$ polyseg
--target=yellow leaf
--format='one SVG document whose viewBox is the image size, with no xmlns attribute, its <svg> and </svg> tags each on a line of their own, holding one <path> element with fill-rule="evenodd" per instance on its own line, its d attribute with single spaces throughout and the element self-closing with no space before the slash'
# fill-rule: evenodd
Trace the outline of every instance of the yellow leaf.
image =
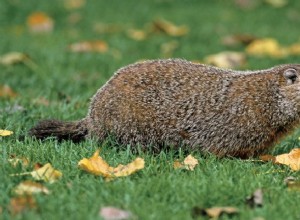
<svg viewBox="0 0 300 220">
<path fill-rule="evenodd" d="M 208 56 L 204 59 L 205 63 L 219 67 L 224 68 L 236 68 L 242 66 L 246 63 L 246 57 L 244 53 L 238 52 L 229 51 L 225 51 L 220 53 L 211 55 Z"/>
<path fill-rule="evenodd" d="M 198 160 L 193 157 L 192 155 L 188 155 L 181 164 L 179 161 L 175 161 L 173 165 L 173 166 L 175 169 L 182 168 L 189 170 L 194 170 L 195 166 L 198 165 Z"/>
<path fill-rule="evenodd" d="M 64 4 L 65 8 L 69 10 L 76 9 L 83 7 L 86 3 L 86 0 L 64 0 Z"/>
<path fill-rule="evenodd" d="M 14 64 L 21 63 L 28 59 L 29 59 L 27 55 L 23 53 L 17 52 L 11 52 L 9 53 L 8 53 L 0 57 L 0 63 L 4 65 L 9 66 Z"/>
<path fill-rule="evenodd" d="M 292 191 L 296 191 L 300 192 L 300 181 L 294 177 L 288 177 L 286 178 L 285 178 L 284 182 L 285 182 L 288 188 L 288 190 Z"/>
<path fill-rule="evenodd" d="M 68 47 L 71 52 L 95 52 L 104 53 L 108 51 L 108 46 L 106 42 L 100 40 L 96 40 L 94 41 L 84 41 L 72 44 Z"/>
<path fill-rule="evenodd" d="M 265 0 L 265 2 L 272 6 L 276 8 L 279 8 L 284 6 L 287 5 L 288 1 L 289 0 Z"/>
<path fill-rule="evenodd" d="M 6 97 L 13 98 L 17 96 L 17 93 L 12 90 L 8 85 L 5 85 L 1 86 L 0 84 L 0 97 Z"/>
<path fill-rule="evenodd" d="M 18 195 L 29 195 L 37 193 L 43 193 L 48 194 L 51 192 L 46 187 L 39 183 L 30 181 L 23 181 L 25 182 L 21 182 L 14 190 L 14 193 Z"/>
<path fill-rule="evenodd" d="M 22 166 L 26 167 L 27 166 L 29 165 L 29 161 L 28 159 L 24 157 L 20 157 L 19 159 L 19 157 L 11 156 L 10 160 L 9 158 L 8 161 L 13 167 L 16 167 L 19 163 L 23 165 Z"/>
<path fill-rule="evenodd" d="M 47 163 L 42 167 L 34 171 L 30 172 L 30 173 L 34 179 L 39 180 L 43 180 L 47 182 L 52 183 L 56 181 L 60 178 L 61 178 L 62 174 L 60 171 L 54 169 L 50 163 Z"/>
<path fill-rule="evenodd" d="M 189 32 L 189 28 L 185 25 L 177 26 L 174 24 L 166 20 L 162 19 L 161 19 L 153 22 L 153 26 L 155 31 L 163 32 L 171 36 L 181 36 L 185 35 Z"/>
<path fill-rule="evenodd" d="M 292 44 L 291 47 L 290 45 L 288 49 L 290 54 L 293 55 L 300 55 L 300 43 L 294 43 L 296 44 Z"/>
<path fill-rule="evenodd" d="M 205 210 L 208 216 L 213 217 L 218 217 L 223 213 L 230 214 L 234 214 L 238 212 L 238 209 L 234 207 L 214 207 L 206 209 Z"/>
<path fill-rule="evenodd" d="M 13 132 L 8 130 L 0 130 L 0 136 L 9 136 L 13 134 Z"/>
<path fill-rule="evenodd" d="M 266 155 L 260 156 L 260 159 L 264 161 L 271 161 L 277 164 L 283 164 L 289 166 L 292 170 L 296 171 L 300 170 L 300 148 L 296 148 L 292 150 L 290 151 L 292 152 L 275 156 Z"/>
<path fill-rule="evenodd" d="M 270 38 L 267 38 L 263 39 L 259 39 L 255 40 L 249 44 L 246 48 L 246 52 L 251 55 L 262 56 L 268 56 L 276 58 L 284 57 L 289 55 L 289 52 L 287 48 L 283 47 L 279 44 L 277 40 Z"/>
<path fill-rule="evenodd" d="M 134 29 L 129 29 L 127 32 L 128 37 L 129 37 L 134 40 L 139 41 L 145 40 L 147 36 L 146 32 L 142 30 Z"/>
<path fill-rule="evenodd" d="M 29 28 L 30 31 L 34 33 L 45 33 L 50 32 L 53 30 L 54 24 L 53 19 L 43 12 L 33 12 L 27 19 L 27 24 Z"/>
<path fill-rule="evenodd" d="M 172 41 L 164 43 L 161 46 L 161 50 L 162 56 L 168 58 L 168 57 L 172 57 L 175 50 L 178 48 L 179 44 L 177 41 Z"/>
<path fill-rule="evenodd" d="M 194 207 L 192 210 L 192 217 L 196 219 L 197 217 L 197 219 L 202 216 L 207 216 L 212 218 L 217 219 L 223 214 L 233 215 L 234 214 L 238 214 L 239 210 L 237 208 L 233 207 L 228 207 L 224 206 L 226 207 L 214 207 L 203 209 L 204 208 Z"/>
<path fill-rule="evenodd" d="M 276 160 L 275 163 L 283 164 L 286 165 L 290 166 L 291 169 L 295 171 L 296 171 L 300 170 L 300 148 L 295 148 L 297 149 L 294 149 L 289 153 L 276 156 Z"/>
<path fill-rule="evenodd" d="M 121 164 L 114 168 L 109 166 L 106 161 L 103 160 L 101 156 L 99 156 L 99 150 L 97 150 L 93 155 L 91 158 L 85 158 L 79 161 L 78 166 L 82 169 L 90 173 L 108 178 L 112 178 L 116 177 L 127 176 L 139 170 L 144 168 L 144 159 L 140 158 L 137 158 L 132 162 L 126 165 Z"/>
</svg>

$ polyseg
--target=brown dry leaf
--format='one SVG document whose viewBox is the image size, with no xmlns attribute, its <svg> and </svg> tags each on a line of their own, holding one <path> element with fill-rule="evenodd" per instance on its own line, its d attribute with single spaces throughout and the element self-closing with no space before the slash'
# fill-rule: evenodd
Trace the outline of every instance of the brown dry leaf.
<svg viewBox="0 0 300 220">
<path fill-rule="evenodd" d="M 8 162 L 14 167 L 15 167 L 19 164 L 20 164 L 24 167 L 27 167 L 29 164 L 29 160 L 27 158 L 23 157 L 17 157 L 13 155 L 11 155 L 9 160 L 8 158 Z M 0 137 L 1 135 L 1 130 L 0 132 Z"/>
<path fill-rule="evenodd" d="M 49 194 L 50 192 L 47 187 L 46 187 L 39 183 L 31 181 L 23 181 L 25 182 L 21 182 L 18 186 L 15 187 L 14 192 L 15 194 L 20 195 L 29 195 L 39 193 Z"/>
<path fill-rule="evenodd" d="M 246 202 L 251 208 L 258 207 L 262 207 L 263 205 L 263 193 L 262 189 L 257 189 L 252 195 L 246 198 Z"/>
<path fill-rule="evenodd" d="M 82 8 L 84 5 L 85 7 L 86 1 L 87 0 L 64 0 L 64 5 L 66 9 L 70 10 Z"/>
<path fill-rule="evenodd" d="M 246 56 L 245 54 L 241 52 L 226 51 L 216 54 L 210 55 L 204 58 L 204 62 L 208 64 L 223 68 L 227 68 L 232 69 L 245 65 L 246 61 Z"/>
<path fill-rule="evenodd" d="M 27 172 L 16 174 L 12 174 L 12 176 L 17 176 L 30 175 L 36 180 L 42 180 L 46 182 L 52 183 L 56 181 L 62 177 L 62 173 L 59 171 L 54 169 L 50 163 L 48 163 L 43 166 L 31 172 Z"/>
<path fill-rule="evenodd" d="M 213 218 L 218 218 L 222 215 L 225 214 L 230 215 L 234 215 L 239 213 L 239 211 L 237 208 L 233 207 L 215 207 L 203 209 L 204 208 L 194 207 L 192 210 L 192 214 L 193 218 L 198 218 L 201 216 L 207 216 Z"/>
<path fill-rule="evenodd" d="M 9 136 L 13 134 L 13 132 L 8 130 L 0 130 L 0 136 Z"/>
<path fill-rule="evenodd" d="M 276 157 L 271 155 L 262 155 L 258 157 L 261 159 L 259 160 L 266 161 L 271 161 L 275 163 L 276 159 Z"/>
<path fill-rule="evenodd" d="M 24 62 L 25 61 L 28 59 L 29 59 L 27 55 L 23 53 L 17 52 L 10 52 L 6 54 L 5 54 L 0 57 L 0 64 L 7 66 L 8 66 Z"/>
<path fill-rule="evenodd" d="M 99 215 L 105 220 L 119 220 L 132 219 L 132 215 L 131 212 L 123 210 L 113 207 L 104 207 L 100 209 Z"/>
<path fill-rule="evenodd" d="M 108 163 L 107 162 L 103 160 L 101 156 L 99 156 L 99 150 L 97 150 L 91 158 L 85 158 L 79 161 L 78 166 L 82 169 L 90 173 L 108 178 L 112 178 L 126 176 L 130 175 L 135 172 L 139 170 L 144 168 L 144 159 L 140 158 L 137 158 L 132 162 L 126 165 L 121 164 L 114 168 L 115 167 L 110 167 Z"/>
<path fill-rule="evenodd" d="M 17 93 L 12 90 L 8 85 L 0 85 L 0 97 L 13 98 L 15 98 L 17 95 Z"/>
<path fill-rule="evenodd" d="M 277 8 L 283 7 L 287 5 L 288 4 L 288 0 L 265 0 L 265 2 L 274 7 Z"/>
<path fill-rule="evenodd" d="M 183 36 L 189 33 L 189 28 L 185 25 L 177 26 L 174 24 L 166 20 L 162 19 L 159 20 L 153 21 L 152 25 L 154 30 L 155 31 L 162 32 L 167 34 L 171 36 Z"/>
<path fill-rule="evenodd" d="M 292 170 L 296 171 L 300 170 L 300 148 L 294 148 L 296 149 L 292 149 L 290 153 L 283 154 L 275 156 L 275 157 L 267 155 L 260 156 L 260 159 L 264 161 L 270 161 L 270 160 L 277 164 L 283 164 L 289 166 Z"/>
<path fill-rule="evenodd" d="M 195 166 L 198 165 L 198 160 L 191 155 L 188 155 L 181 164 L 179 161 L 175 161 L 173 165 L 174 169 L 183 168 L 187 170 L 194 170 Z"/>
<path fill-rule="evenodd" d="M 37 207 L 37 205 L 35 199 L 30 195 L 25 195 L 27 196 L 23 196 L 11 198 L 10 202 L 9 207 L 10 212 L 14 215 L 18 214 L 28 209 L 36 209 Z"/>
<path fill-rule="evenodd" d="M 54 22 L 52 18 L 47 15 L 46 13 L 42 12 L 33 12 L 27 19 L 27 24 L 29 28 L 29 30 L 33 33 L 47 33 L 52 32 L 54 26 Z"/>
<path fill-rule="evenodd" d="M 134 40 L 139 41 L 145 40 L 147 38 L 147 34 L 144 30 L 134 29 L 129 29 L 127 32 L 128 37 Z"/>
<path fill-rule="evenodd" d="M 260 56 L 269 56 L 274 58 L 278 58 L 285 57 L 289 55 L 289 51 L 288 48 L 283 47 L 279 44 L 277 40 L 270 38 L 265 38 L 263 39 L 259 39 L 255 40 L 246 47 L 246 52 L 251 55 Z"/>
<path fill-rule="evenodd" d="M 108 51 L 108 46 L 106 42 L 100 40 L 97 40 L 93 41 L 84 41 L 76 43 L 74 43 L 68 46 L 68 49 L 72 52 L 78 52 L 76 53 L 83 52 L 95 52 L 104 53 Z"/>
</svg>

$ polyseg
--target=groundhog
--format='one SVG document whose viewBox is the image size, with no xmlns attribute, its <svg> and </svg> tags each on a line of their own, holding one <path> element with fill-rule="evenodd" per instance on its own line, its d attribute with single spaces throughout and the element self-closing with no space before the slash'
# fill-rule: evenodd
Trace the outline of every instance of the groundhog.
<svg viewBox="0 0 300 220">
<path fill-rule="evenodd" d="M 114 136 L 120 144 L 128 144 L 132 146 L 141 146 L 145 149 L 153 149 L 160 150 L 166 147 L 179 148 L 194 151 L 209 152 L 221 157 L 226 156 L 245 158 L 257 156 L 270 149 L 278 138 L 284 136 L 299 124 L 300 102 L 300 85 L 299 80 L 300 64 L 289 64 L 277 66 L 266 70 L 250 71 L 238 71 L 218 68 L 211 66 L 189 62 L 181 59 L 166 59 L 141 62 L 119 69 L 105 85 L 99 89 L 92 99 L 87 116 L 82 120 L 71 122 L 63 122 L 55 120 L 46 120 L 39 123 L 28 132 L 40 140 L 48 136 L 56 136 L 59 140 L 70 139 L 76 142 L 85 138 L 94 137 L 102 141 L 110 135 Z"/>
</svg>

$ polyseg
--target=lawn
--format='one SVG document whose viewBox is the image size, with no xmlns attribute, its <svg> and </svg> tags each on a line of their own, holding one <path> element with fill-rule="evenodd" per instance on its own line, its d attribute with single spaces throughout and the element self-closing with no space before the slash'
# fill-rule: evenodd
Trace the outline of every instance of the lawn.
<svg viewBox="0 0 300 220">
<path fill-rule="evenodd" d="M 218 159 L 212 155 L 204 155 L 199 152 L 163 151 L 157 155 L 147 152 L 133 153 L 128 146 L 118 146 L 112 138 L 98 144 L 94 139 L 75 144 L 69 141 L 59 142 L 52 139 L 41 142 L 28 137 L 27 132 L 39 119 L 54 118 L 64 120 L 75 120 L 83 118 L 87 112 L 90 98 L 112 75 L 115 71 L 123 66 L 140 60 L 173 57 L 199 61 L 203 60 L 205 56 L 227 50 L 244 51 L 244 46 L 240 45 L 230 48 L 222 43 L 223 36 L 239 34 L 246 34 L 260 38 L 270 37 L 276 39 L 283 45 L 289 45 L 299 41 L 300 1 L 290 1 L 286 6 L 277 8 L 258 0 L 252 9 L 242 8 L 232 1 L 212 0 L 208 1 L 186 0 L 121 1 L 115 0 L 88 1 L 77 9 L 67 9 L 63 1 L 3 0 L 0 3 L 0 56 L 14 51 L 24 53 L 29 57 L 26 61 L 13 65 L 0 65 L 0 86 L 7 85 L 18 95 L 14 97 L 4 97 L 0 95 L 0 128 L 14 131 L 13 135 L 0 138 L 1 167 L 0 172 L 0 219 L 101 219 L 99 213 L 100 207 L 112 206 L 132 212 L 136 219 L 192 219 L 192 211 L 194 207 L 207 208 L 217 206 L 231 206 L 239 208 L 239 214 L 232 216 L 232 219 L 300 219 L 300 192 L 287 190 L 284 179 L 289 176 L 300 177 L 299 172 L 292 171 L 287 167 L 265 163 L 229 158 Z M 13 215 L 9 210 L 10 199 L 14 197 L 13 188 L 22 181 L 32 179 L 28 176 L 11 176 L 10 174 L 23 172 L 32 170 L 19 165 L 14 168 L 7 160 L 13 155 L 28 158 L 31 164 L 48 162 L 63 173 L 62 179 L 52 184 L 43 183 L 52 192 L 48 195 L 38 194 L 34 196 L 38 207 Z M 113 165 L 129 163 L 138 156 L 145 159 L 145 168 L 133 175 L 106 182 L 102 177 L 94 176 L 79 169 L 77 165 L 82 158 L 91 156 L 99 148 L 104 159 Z M 153 33 L 145 39 L 138 41 L 128 36 L 128 29 L 147 29 L 154 20 L 164 19 L 178 25 L 186 25 L 190 31 L 182 36 L 172 36 L 162 33 Z M 266 68 L 283 63 L 299 63 L 299 56 L 290 56 L 278 58 L 247 56 L 247 65 L 241 68 L 254 69 Z M 46 33 L 32 33 L 26 24 L 27 18 L 37 11 L 42 11 L 54 20 L 54 30 Z M 102 53 L 94 52 L 79 53 L 70 51 L 70 44 L 78 42 L 100 40 L 108 45 L 108 50 Z M 271 154 L 284 153 L 300 145 L 298 130 L 276 145 Z M 174 160 L 183 158 L 190 153 L 200 161 L 194 171 L 174 170 L 172 165 Z M 246 203 L 246 198 L 258 188 L 262 188 L 264 197 L 263 207 L 250 208 Z M 162 45 L 176 45 L 176 48 L 167 54 L 163 52 Z M 220 219 L 228 219 L 228 215 L 223 215 Z"/>
</svg>

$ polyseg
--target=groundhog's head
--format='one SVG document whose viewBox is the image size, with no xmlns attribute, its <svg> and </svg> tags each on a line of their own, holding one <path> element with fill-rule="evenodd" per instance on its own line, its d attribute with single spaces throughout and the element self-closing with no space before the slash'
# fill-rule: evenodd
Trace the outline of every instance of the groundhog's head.
<svg viewBox="0 0 300 220">
<path fill-rule="evenodd" d="M 283 94 L 286 101 L 287 101 L 294 106 L 297 110 L 298 114 L 300 114 L 300 64 L 286 64 L 288 65 L 283 65 L 276 68 L 275 69 L 280 78 L 280 88 Z"/>
</svg>

